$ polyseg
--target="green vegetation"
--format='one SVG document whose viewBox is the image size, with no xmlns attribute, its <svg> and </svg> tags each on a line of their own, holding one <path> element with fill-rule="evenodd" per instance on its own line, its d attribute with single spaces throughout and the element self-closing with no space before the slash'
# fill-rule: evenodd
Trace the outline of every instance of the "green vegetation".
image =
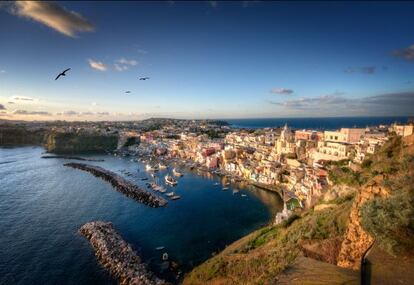
<svg viewBox="0 0 414 285">
<path fill-rule="evenodd" d="M 66 154 L 69 153 L 96 152 L 111 151 L 116 149 L 118 141 L 118 135 L 110 135 L 78 133 L 51 132 L 48 137 L 46 147 L 49 152 Z"/>
<path fill-rule="evenodd" d="M 366 182 L 366 181 L 359 171 L 355 171 L 351 170 L 348 166 L 332 165 L 328 173 L 330 181 L 331 181 L 336 185 L 361 186 L 359 185 L 361 185 Z"/>
<path fill-rule="evenodd" d="M 412 251 L 414 248 L 414 160 L 413 149 L 403 148 L 403 143 L 400 138 L 394 136 L 381 150 L 376 157 L 371 160 L 371 174 L 368 170 L 366 174 L 372 176 L 381 174 L 385 177 L 381 180 L 381 186 L 386 187 L 389 191 L 390 197 L 386 198 L 375 198 L 365 203 L 362 208 L 362 227 L 375 237 L 380 247 L 392 255 L 396 255 L 403 252 Z"/>
<path fill-rule="evenodd" d="M 347 200 L 342 203 L 340 207 L 329 208 L 316 212 L 310 211 L 302 215 L 293 214 L 288 220 L 277 226 L 267 226 L 253 233 L 229 246 L 225 250 L 194 269 L 184 280 L 184 284 L 268 284 L 296 258 L 300 254 L 299 243 L 305 240 L 320 240 L 342 236 L 346 230 L 347 220 L 353 200 Z"/>
</svg>

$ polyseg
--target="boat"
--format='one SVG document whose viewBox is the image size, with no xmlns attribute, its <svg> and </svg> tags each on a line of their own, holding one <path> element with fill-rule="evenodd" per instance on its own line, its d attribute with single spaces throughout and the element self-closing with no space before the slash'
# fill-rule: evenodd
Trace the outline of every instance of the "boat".
<svg viewBox="0 0 414 285">
<path fill-rule="evenodd" d="M 155 248 L 157 250 L 161 250 L 165 248 L 164 246 L 160 246 Z"/>
<path fill-rule="evenodd" d="M 162 260 L 167 261 L 168 259 L 168 253 L 166 252 L 164 252 L 162 256 Z"/>
<path fill-rule="evenodd" d="M 146 171 L 155 171 L 155 168 L 148 164 L 146 166 Z"/>
<path fill-rule="evenodd" d="M 171 197 L 172 200 L 176 200 L 182 198 L 178 195 L 175 195 Z"/>
<path fill-rule="evenodd" d="M 161 171 L 161 169 L 165 169 L 168 167 L 166 165 L 159 163 L 158 167 Z"/>
<path fill-rule="evenodd" d="M 247 195 L 245 194 L 241 194 L 242 197 L 247 197 Z"/>
<path fill-rule="evenodd" d="M 229 189 L 229 187 L 223 187 L 222 190 L 225 191 Z"/>
<path fill-rule="evenodd" d="M 239 193 L 239 190 L 238 189 L 234 189 L 232 193 L 235 194 Z"/>
<path fill-rule="evenodd" d="M 167 195 L 165 196 L 171 197 L 175 195 L 175 193 L 174 192 L 170 192 L 165 194 Z"/>
<path fill-rule="evenodd" d="M 171 176 L 170 175 L 166 175 L 165 178 L 165 182 L 170 185 L 173 186 L 177 185 L 177 181 Z"/>
<path fill-rule="evenodd" d="M 220 184 L 221 183 L 218 182 L 214 183 L 215 186 L 220 185 Z"/>
<path fill-rule="evenodd" d="M 178 177 L 180 177 L 184 175 L 180 172 L 176 170 L 176 168 L 173 169 L 173 174 Z"/>
</svg>

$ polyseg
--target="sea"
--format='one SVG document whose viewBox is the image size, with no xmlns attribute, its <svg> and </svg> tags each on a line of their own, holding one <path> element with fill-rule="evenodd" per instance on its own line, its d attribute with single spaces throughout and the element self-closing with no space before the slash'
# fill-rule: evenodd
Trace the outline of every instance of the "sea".
<svg viewBox="0 0 414 285">
<path fill-rule="evenodd" d="M 31 147 L 0 148 L 0 284 L 113 284 L 117 283 L 98 262 L 88 240 L 78 233 L 79 228 L 87 222 L 99 220 L 112 222 L 118 232 L 138 253 L 151 270 L 161 277 L 169 278 L 174 283 L 178 282 L 166 271 L 161 259 L 163 253 L 167 252 L 170 260 L 176 262 L 184 273 L 201 263 L 234 241 L 272 221 L 275 214 L 281 210 L 283 203 L 277 194 L 243 184 L 232 183 L 227 191 L 223 191 L 223 185 L 227 182 L 219 177 L 211 175 L 202 176 L 187 170 L 174 189 L 175 193 L 181 196 L 180 200 L 170 201 L 165 208 L 151 208 L 135 201 L 114 190 L 110 184 L 86 172 L 62 166 L 65 163 L 74 161 L 63 159 L 41 159 L 46 149 Z M 144 165 L 127 157 L 89 154 L 82 157 L 105 160 L 101 162 L 84 162 L 90 164 L 98 165 L 115 172 L 143 187 L 146 183 L 140 179 L 145 177 L 153 179 L 144 169 Z M 168 169 L 158 173 L 154 179 L 166 187 L 163 177 L 172 170 Z M 157 247 L 166 247 L 162 250 L 156 250 Z"/>
<path fill-rule="evenodd" d="M 377 126 L 381 124 L 389 125 L 395 123 L 407 123 L 410 117 L 404 116 L 395 116 L 391 117 L 342 117 L 298 118 L 272 118 L 250 119 L 222 119 L 227 122 L 234 128 L 256 129 L 261 128 L 273 128 L 282 127 L 286 124 L 290 127 L 294 129 L 330 130 L 334 130 L 342 128 L 353 128 L 351 127 L 362 128 L 372 126 Z"/>
</svg>

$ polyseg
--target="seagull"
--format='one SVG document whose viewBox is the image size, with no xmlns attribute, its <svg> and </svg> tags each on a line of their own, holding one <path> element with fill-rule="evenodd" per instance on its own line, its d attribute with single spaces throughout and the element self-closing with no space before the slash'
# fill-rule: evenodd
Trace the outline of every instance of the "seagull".
<svg viewBox="0 0 414 285">
<path fill-rule="evenodd" d="M 130 91 L 125 91 L 125 93 L 127 93 L 128 94 L 132 92 Z"/>
<path fill-rule="evenodd" d="M 140 77 L 139 80 L 147 80 L 151 78 L 148 77 Z"/>
<path fill-rule="evenodd" d="M 55 79 L 56 80 L 61 76 L 66 76 L 66 74 L 64 74 L 72 68 L 69 68 L 65 70 L 59 74 L 58 75 Z"/>
</svg>

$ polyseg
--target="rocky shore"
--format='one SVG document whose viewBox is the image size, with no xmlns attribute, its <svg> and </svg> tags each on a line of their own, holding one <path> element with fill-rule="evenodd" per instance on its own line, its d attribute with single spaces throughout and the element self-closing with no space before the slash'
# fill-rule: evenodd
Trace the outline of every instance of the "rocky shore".
<svg viewBox="0 0 414 285">
<path fill-rule="evenodd" d="M 66 159 L 73 160 L 86 161 L 90 161 L 101 162 L 105 160 L 101 159 L 88 159 L 76 156 L 57 155 L 56 155 L 47 155 L 40 157 L 43 159 Z"/>
<path fill-rule="evenodd" d="M 67 163 L 63 165 L 69 167 L 89 172 L 95 176 L 100 178 L 112 184 L 115 189 L 129 197 L 135 200 L 151 207 L 159 207 L 167 205 L 167 200 L 143 189 L 125 179 L 119 175 L 115 173 L 98 166 L 91 165 L 79 163 Z"/>
<path fill-rule="evenodd" d="M 112 223 L 109 223 L 101 221 L 97 221 L 87 223 L 80 228 L 79 232 L 89 240 L 95 251 L 96 256 L 99 261 L 121 285 L 129 284 L 134 285 L 155 285 L 168 284 L 168 283 L 156 277 L 153 273 L 149 271 L 136 253 L 127 242 L 125 242 L 119 234 L 114 230 Z"/>
</svg>

